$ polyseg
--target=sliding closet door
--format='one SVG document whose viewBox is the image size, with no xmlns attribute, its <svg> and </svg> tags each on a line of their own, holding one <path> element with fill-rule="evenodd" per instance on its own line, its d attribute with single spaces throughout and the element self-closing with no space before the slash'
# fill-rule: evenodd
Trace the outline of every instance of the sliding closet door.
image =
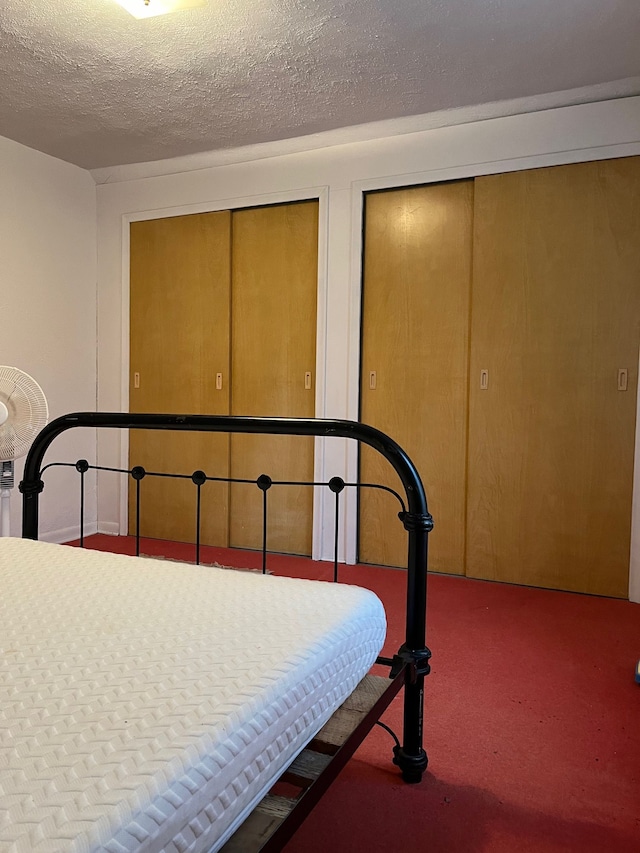
<svg viewBox="0 0 640 853">
<path fill-rule="evenodd" d="M 232 219 L 232 318 L 231 369 L 233 378 L 231 412 L 235 415 L 294 417 L 313 417 L 315 409 L 314 377 L 316 336 L 318 201 L 233 211 Z M 233 477 L 254 480 L 264 472 L 276 480 L 313 480 L 314 441 L 308 437 L 235 435 L 231 440 L 231 469 Z M 281 485 L 272 489 L 269 495 L 268 549 L 291 553 L 310 554 L 312 541 L 312 488 Z M 230 542 L 232 546 L 254 548 L 260 547 L 262 534 L 262 495 L 255 485 L 240 485 L 231 488 Z"/>
<path fill-rule="evenodd" d="M 425 486 L 436 527 L 430 537 L 430 568 L 441 572 L 464 573 L 466 422 L 467 371 L 472 225 L 473 182 L 465 181 L 370 194 L 366 197 L 362 337 L 361 420 L 382 430 L 398 441 L 415 462 Z M 370 563 L 407 566 L 407 534 L 397 518 L 398 502 L 386 492 L 361 489 L 360 502 L 359 560 Z M 378 453 L 362 448 L 360 481 L 387 485 L 403 494 L 399 479 Z"/>
<path fill-rule="evenodd" d="M 131 223 L 130 307 L 130 412 L 229 414 L 230 215 L 228 211 Z M 201 468 L 210 476 L 228 476 L 229 438 L 225 435 L 212 435 L 130 431 L 130 463 L 158 472 L 190 474 Z M 141 483 L 142 507 L 141 532 L 143 536 L 168 538 L 180 541 L 195 541 L 195 488 L 191 481 L 148 478 Z M 202 490 L 203 508 L 202 542 L 226 546 L 228 539 L 228 485 L 206 483 Z M 130 492 L 130 533 L 135 531 L 133 488 Z M 215 380 L 220 373 L 222 382 Z"/>
<path fill-rule="evenodd" d="M 640 307 L 640 157 L 484 177 L 476 180 L 470 384 L 469 490 L 467 544 L 469 576 L 622 597 L 627 595 L 629 558 Z"/>
</svg>

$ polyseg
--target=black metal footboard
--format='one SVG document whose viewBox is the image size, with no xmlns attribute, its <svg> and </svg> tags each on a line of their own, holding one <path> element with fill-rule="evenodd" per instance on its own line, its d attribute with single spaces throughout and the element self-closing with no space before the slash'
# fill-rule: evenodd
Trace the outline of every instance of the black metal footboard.
<svg viewBox="0 0 640 853">
<path fill-rule="evenodd" d="M 430 652 L 426 645 L 426 607 L 428 534 L 433 526 L 421 480 L 413 463 L 401 447 L 387 435 L 368 425 L 346 420 L 238 417 L 228 416 L 111 413 L 70 413 L 53 421 L 42 430 L 34 441 L 25 462 L 24 478 L 19 487 L 23 495 L 23 538 L 38 539 L 39 496 L 45 486 L 41 478 L 44 455 L 52 441 L 66 430 L 79 427 L 100 428 L 141 429 L 340 437 L 354 440 L 372 447 L 387 459 L 399 476 L 406 494 L 407 508 L 399 514 L 408 536 L 406 624 L 405 641 L 393 659 L 380 658 L 379 662 L 391 667 L 390 677 L 394 678 L 404 669 L 404 721 L 402 742 L 394 750 L 394 762 L 399 766 L 404 780 L 411 783 L 420 781 L 428 763 L 427 755 L 423 747 L 423 712 L 424 678 L 429 672 Z"/>
</svg>

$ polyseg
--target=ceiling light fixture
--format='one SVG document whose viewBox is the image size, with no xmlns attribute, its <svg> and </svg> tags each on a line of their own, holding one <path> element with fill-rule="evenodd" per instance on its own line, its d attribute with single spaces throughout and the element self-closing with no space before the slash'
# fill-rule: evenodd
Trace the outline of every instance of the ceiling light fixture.
<svg viewBox="0 0 640 853">
<path fill-rule="evenodd" d="M 206 6 L 208 0 L 116 0 L 117 3 L 133 16 L 138 19 L 148 18 L 183 10 Z"/>
</svg>

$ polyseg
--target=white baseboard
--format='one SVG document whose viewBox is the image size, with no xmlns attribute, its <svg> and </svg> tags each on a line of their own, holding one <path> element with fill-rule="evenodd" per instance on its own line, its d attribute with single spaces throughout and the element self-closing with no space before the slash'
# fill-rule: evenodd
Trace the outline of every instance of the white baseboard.
<svg viewBox="0 0 640 853">
<path fill-rule="evenodd" d="M 97 526 L 97 533 L 113 536 L 117 536 L 121 535 L 120 530 L 120 525 L 116 522 L 100 522 Z"/>
<path fill-rule="evenodd" d="M 75 526 L 43 533 L 40 537 L 42 541 L 60 544 L 80 539 L 80 525 L 73 525 Z M 84 537 L 97 533 L 97 523 L 84 524 Z"/>
</svg>

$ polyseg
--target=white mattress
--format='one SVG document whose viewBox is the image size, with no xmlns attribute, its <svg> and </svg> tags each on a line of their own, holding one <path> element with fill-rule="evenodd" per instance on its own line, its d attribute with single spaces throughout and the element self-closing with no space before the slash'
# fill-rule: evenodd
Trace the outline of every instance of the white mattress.
<svg viewBox="0 0 640 853">
<path fill-rule="evenodd" d="M 321 727 L 369 669 L 383 644 L 386 626 L 382 605 L 373 593 L 354 587 L 125 557 L 18 539 L 0 539 L 0 645 L 1 649 L 0 756 L 0 852 L 5 853 L 78 853 L 87 851 L 192 853 L 219 849 L 283 769 Z"/>
</svg>

